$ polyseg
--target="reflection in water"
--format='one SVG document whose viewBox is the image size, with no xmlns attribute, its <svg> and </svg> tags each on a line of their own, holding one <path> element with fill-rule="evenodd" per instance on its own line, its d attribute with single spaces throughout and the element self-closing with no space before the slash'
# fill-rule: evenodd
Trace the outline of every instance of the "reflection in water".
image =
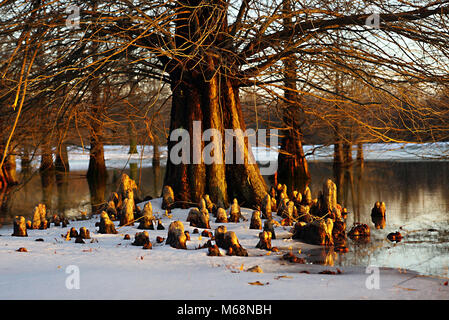
<svg viewBox="0 0 449 320">
<path fill-rule="evenodd" d="M 290 175 L 292 176 L 285 177 L 284 181 L 279 181 L 279 183 L 287 185 L 289 192 L 292 190 L 296 190 L 302 193 L 303 193 L 306 187 L 309 186 L 311 179 L 302 179 L 298 177 L 301 175 Z M 268 184 L 268 185 L 276 183 L 275 182 L 275 177 L 273 177 Z"/>
<path fill-rule="evenodd" d="M 52 211 L 53 186 L 55 181 L 55 171 L 52 169 L 49 169 L 45 170 L 40 170 L 39 173 L 41 179 L 42 199 L 41 203 L 45 204 L 46 207 L 48 211 Z"/>
<path fill-rule="evenodd" d="M 386 225 L 386 217 L 379 215 L 372 215 L 371 218 L 374 225 L 376 229 L 384 229 Z"/>
<path fill-rule="evenodd" d="M 11 200 L 10 194 L 11 188 L 3 188 L 5 189 L 0 189 L 0 213 L 4 213 L 3 212 L 7 213 L 11 212 Z M 9 224 L 11 220 L 9 215 L 0 215 L 0 227 L 4 224 Z"/>
<path fill-rule="evenodd" d="M 327 178 L 333 177 L 338 189 L 338 202 L 348 209 L 349 214 L 346 221 L 348 230 L 356 222 L 364 223 L 371 227 L 370 242 L 347 239 L 348 253 L 336 253 L 335 266 L 345 266 L 354 265 L 365 266 L 372 265 L 407 268 L 426 274 L 449 276 L 449 162 L 436 161 L 416 162 L 367 162 L 363 165 L 356 163 L 350 168 L 334 168 L 332 162 L 309 162 L 309 168 L 312 175 L 310 186 L 315 199 Z M 371 217 L 371 210 L 376 201 L 385 201 L 387 214 L 389 219 Z M 387 233 L 400 231 L 404 238 L 401 243 L 393 243 L 387 240 Z M 323 256 L 317 255 L 316 262 L 329 263 Z"/>
<path fill-rule="evenodd" d="M 137 182 L 135 183 L 139 183 L 139 178 L 138 171 L 139 173 L 138 167 L 138 163 L 134 162 L 130 162 L 129 165 L 129 177 L 134 180 Z"/>
<path fill-rule="evenodd" d="M 68 209 L 67 203 L 68 193 L 68 185 L 69 187 L 68 178 L 68 172 L 56 170 L 55 172 L 57 191 L 57 206 L 58 214 L 65 216 L 66 210 L 67 209 Z"/>
<path fill-rule="evenodd" d="M 101 213 L 98 211 L 101 205 L 105 204 L 105 198 L 107 179 L 107 175 L 98 174 L 96 175 L 92 175 L 87 178 L 89 189 L 90 194 L 91 214 Z"/>
<path fill-rule="evenodd" d="M 154 197 L 158 197 L 160 196 L 160 192 L 158 192 L 159 189 L 162 184 L 161 175 L 161 170 L 159 161 L 155 162 L 154 160 L 153 162 L 152 170 L 153 176 L 153 188 L 154 192 L 152 196 Z"/>
<path fill-rule="evenodd" d="M 307 257 L 307 261 L 308 261 L 315 264 L 319 264 L 329 266 L 333 266 L 335 265 L 335 261 L 337 258 L 337 253 L 335 252 L 333 247 L 321 247 L 319 248 L 310 250 L 309 256 Z"/>
<path fill-rule="evenodd" d="M 362 161 L 363 162 L 358 161 L 354 169 L 357 178 L 356 191 L 356 196 L 352 199 L 354 199 L 354 203 L 353 207 L 354 213 L 356 217 L 360 218 L 362 197 L 363 183 L 364 166 L 364 162 Z"/>
</svg>

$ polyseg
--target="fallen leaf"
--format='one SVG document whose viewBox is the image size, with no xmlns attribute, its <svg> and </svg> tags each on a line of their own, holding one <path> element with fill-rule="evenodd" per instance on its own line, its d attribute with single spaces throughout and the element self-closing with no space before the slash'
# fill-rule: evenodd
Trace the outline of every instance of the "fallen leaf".
<svg viewBox="0 0 449 320">
<path fill-rule="evenodd" d="M 294 277 L 283 275 L 279 276 L 278 276 L 273 279 L 278 280 L 279 280 L 283 278 L 293 279 L 292 278 Z"/>
<path fill-rule="evenodd" d="M 410 291 L 417 291 L 417 289 L 409 288 L 398 286 L 396 285 L 395 287 L 405 290 Z"/>
<path fill-rule="evenodd" d="M 248 272 L 264 273 L 263 272 L 263 271 L 260 267 L 256 265 L 257 266 L 254 266 L 246 270 Z"/>
<path fill-rule="evenodd" d="M 261 286 L 267 285 L 270 283 L 268 282 L 264 284 L 259 281 L 254 281 L 256 282 L 249 282 L 248 284 L 252 285 L 256 285 Z"/>
<path fill-rule="evenodd" d="M 328 270 L 325 270 L 321 271 L 317 274 L 327 274 L 334 275 L 337 273 L 334 271 Z"/>
</svg>

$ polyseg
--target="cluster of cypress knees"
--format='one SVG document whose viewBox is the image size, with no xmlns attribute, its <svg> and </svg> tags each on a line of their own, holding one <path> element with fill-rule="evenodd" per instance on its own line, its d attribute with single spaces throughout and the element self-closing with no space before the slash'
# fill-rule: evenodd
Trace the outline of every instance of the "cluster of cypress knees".
<svg viewBox="0 0 449 320">
<path fill-rule="evenodd" d="M 13 232 L 12 236 L 25 237 L 29 236 L 27 230 L 31 230 L 35 229 L 44 230 L 50 227 L 52 222 L 56 226 L 62 226 L 64 229 L 70 223 L 68 219 L 62 215 L 55 214 L 51 216 L 51 218 L 47 220 L 47 212 L 45 204 L 39 204 L 35 207 L 32 220 L 26 220 L 24 216 L 16 216 L 13 225 Z M 89 230 L 84 227 L 80 228 L 79 232 L 73 227 L 68 231 L 67 231 L 66 235 L 62 235 L 66 240 L 70 240 L 72 238 L 76 238 L 75 243 L 85 243 L 84 240 L 87 239 L 91 239 Z M 87 219 L 84 213 L 81 219 Z M 44 241 L 40 238 L 35 241 Z"/>
<path fill-rule="evenodd" d="M 260 205 L 252 213 L 249 228 L 261 230 L 256 248 L 273 251 L 279 250 L 271 244 L 271 239 L 276 239 L 275 226 L 292 226 L 292 239 L 298 239 L 311 244 L 333 246 L 336 251 L 346 252 L 346 225 L 347 210 L 337 203 L 337 189 L 335 183 L 328 179 L 316 199 L 312 199 L 311 192 L 307 185 L 302 193 L 295 190 L 288 194 L 286 185 L 279 184 L 271 188 Z M 145 230 L 135 234 L 133 245 L 141 246 L 145 249 L 152 249 L 148 230 L 165 230 L 161 219 L 154 216 L 151 201 L 146 202 L 142 210 L 137 206 L 134 195 L 137 188 L 135 181 L 123 173 L 117 193 L 112 192 L 107 202 L 100 210 L 100 221 L 96 223 L 100 234 L 118 234 L 113 221 L 119 221 L 119 227 L 133 225 L 139 221 L 138 229 Z M 221 225 L 216 228 L 213 234 L 206 229 L 210 229 L 210 213 L 214 217 L 216 223 L 236 223 L 247 220 L 242 214 L 237 199 L 234 199 L 228 212 L 221 206 L 214 204 L 206 193 L 201 199 L 197 207 L 191 208 L 186 220 L 192 227 L 205 229 L 202 234 L 210 238 L 201 248 L 208 248 L 208 255 L 215 256 L 221 255 L 219 248 L 226 250 L 228 255 L 247 256 L 247 250 L 241 246 L 235 232 L 227 230 L 226 226 Z M 69 221 L 61 215 L 53 215 L 49 222 L 47 218 L 45 205 L 39 204 L 35 209 L 33 221 L 26 221 L 22 215 L 15 218 L 13 236 L 27 236 L 27 229 L 47 229 L 52 222 L 56 226 L 66 227 Z M 187 249 L 186 243 L 190 240 L 189 232 L 184 230 L 184 224 L 180 221 L 174 221 L 169 225 L 167 239 L 158 236 L 156 240 L 159 244 L 165 240 L 166 244 L 178 249 Z M 354 223 L 347 236 L 354 240 L 369 240 L 370 230 L 368 224 Z M 162 194 L 162 208 L 167 216 L 175 206 L 175 198 L 171 186 L 164 186 Z M 377 228 L 383 228 L 385 220 L 385 203 L 377 201 L 372 209 L 371 216 Z M 67 232 L 66 239 L 75 238 L 77 243 L 84 243 L 83 239 L 90 239 L 89 231 L 83 226 L 78 233 L 74 227 Z M 273 218 L 273 211 L 281 218 L 280 223 Z M 394 241 L 400 241 L 401 237 L 395 234 Z M 125 235 L 125 239 L 129 239 L 129 235 Z M 195 228 L 194 233 L 199 231 Z"/>
</svg>

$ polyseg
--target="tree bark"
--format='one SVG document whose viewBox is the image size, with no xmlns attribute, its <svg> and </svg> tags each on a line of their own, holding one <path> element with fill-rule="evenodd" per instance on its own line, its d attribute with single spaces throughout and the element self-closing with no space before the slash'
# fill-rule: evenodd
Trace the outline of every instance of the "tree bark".
<svg viewBox="0 0 449 320">
<path fill-rule="evenodd" d="M 48 171 L 54 169 L 53 154 L 51 147 L 47 144 L 42 147 L 41 152 L 41 161 L 39 170 L 42 172 Z"/>
<path fill-rule="evenodd" d="M 173 96 L 170 131 L 180 128 L 186 129 L 190 135 L 189 148 L 190 154 L 188 158 L 189 163 L 173 164 L 170 157 L 171 152 L 177 141 L 168 141 L 168 158 L 164 184 L 172 186 L 175 196 L 176 206 L 187 207 L 191 204 L 196 205 L 204 194 L 209 194 L 211 199 L 214 203 L 221 203 L 228 208 L 230 197 L 238 199 L 240 203 L 250 206 L 261 202 L 266 193 L 266 185 L 256 165 L 249 162 L 252 156 L 247 141 L 235 139 L 233 144 L 227 146 L 221 141 L 208 142 L 214 144 L 214 157 L 219 160 L 209 164 L 205 164 L 201 156 L 205 144 L 201 139 L 201 135 L 206 129 L 213 128 L 222 134 L 223 141 L 225 134 L 225 129 L 241 129 L 244 133 L 246 129 L 238 96 L 238 88 L 232 85 L 231 81 L 223 76 L 220 80 L 221 88 L 219 88 L 217 80 L 204 81 L 203 76 L 191 74 L 191 81 L 185 81 L 186 74 L 182 73 L 184 78 L 177 79 L 173 88 Z M 244 155 L 244 164 L 231 163 L 227 163 L 225 158 L 226 148 L 232 148 L 232 155 L 239 153 Z M 202 128 L 194 127 L 193 121 L 201 121 Z M 201 159 L 196 159 L 199 155 Z"/>
<path fill-rule="evenodd" d="M 28 180 L 31 174 L 31 163 L 29 147 L 28 146 L 24 146 L 22 151 L 21 158 L 21 168 L 22 180 L 24 181 Z"/>
<path fill-rule="evenodd" d="M 363 143 L 358 143 L 357 146 L 357 157 L 356 155 L 357 162 L 362 163 L 363 163 L 364 159 L 363 147 Z"/>
<path fill-rule="evenodd" d="M 344 162 L 345 166 L 351 166 L 353 160 L 352 155 L 352 143 L 350 142 L 344 142 L 343 144 L 343 148 Z"/>
<path fill-rule="evenodd" d="M 19 183 L 18 180 L 16 170 L 16 158 L 14 154 L 10 153 L 11 154 L 8 154 L 3 165 L 2 171 L 6 181 L 7 185 L 10 186 L 15 185 Z"/>
<path fill-rule="evenodd" d="M 62 172 L 66 172 L 70 171 L 68 156 L 67 146 L 65 143 L 61 143 L 57 150 L 56 154 L 55 165 L 55 169 L 58 171 Z"/>
<path fill-rule="evenodd" d="M 164 181 L 164 185 L 170 185 L 174 191 L 176 206 L 186 207 L 197 204 L 206 192 L 213 202 L 228 207 L 230 198 L 236 198 L 247 206 L 255 205 L 261 202 L 266 192 L 266 186 L 257 165 L 250 161 L 253 157 L 246 139 L 234 139 L 232 145 L 224 144 L 226 129 L 246 131 L 239 96 L 238 83 L 233 83 L 230 76 L 232 72 L 232 62 L 216 53 L 224 51 L 222 47 L 226 45 L 229 34 L 225 3 L 217 1 L 215 6 L 202 6 L 198 0 L 179 1 L 179 13 L 176 22 L 176 34 L 175 41 L 177 49 L 182 53 L 177 59 L 173 59 L 168 68 L 171 80 L 172 100 L 170 131 L 180 128 L 186 129 L 190 133 L 188 163 L 174 164 L 171 158 L 171 152 L 177 141 L 168 141 L 168 158 Z M 213 134 L 208 141 L 207 152 L 204 148 L 205 143 L 202 139 L 204 131 L 211 128 L 221 135 L 221 140 Z M 244 163 L 238 164 L 225 157 L 226 151 L 234 156 L 238 154 L 243 155 Z M 209 21 L 214 21 L 213 33 L 203 34 L 203 28 L 210 28 Z M 205 163 L 202 156 L 203 150 L 211 155 L 212 161 Z M 201 43 L 201 53 L 191 53 L 195 48 L 191 43 Z M 201 127 L 194 125 L 194 121 L 201 121 Z"/>
<path fill-rule="evenodd" d="M 334 151 L 334 159 L 333 164 L 334 162 L 334 167 L 340 167 L 342 166 L 344 161 L 342 144 L 337 132 L 336 132 L 335 136 Z"/>
<path fill-rule="evenodd" d="M 286 102 L 283 112 L 283 120 L 284 124 L 287 128 L 284 133 L 281 143 L 280 152 L 278 156 L 278 171 L 277 178 L 279 183 L 288 185 L 290 190 L 299 189 L 300 193 L 310 181 L 310 175 L 303 148 L 303 137 L 298 119 L 299 112 L 297 86 L 296 82 L 297 76 L 297 66 L 295 60 L 295 56 L 291 55 L 283 60 L 284 68 L 284 87 L 285 85 L 284 95 Z M 288 0 L 283 0 L 283 9 L 285 17 L 283 21 L 285 27 L 289 28 L 293 26 L 291 15 L 291 6 Z"/>
<path fill-rule="evenodd" d="M 104 156 L 103 134 L 104 128 L 103 129 L 104 123 L 103 122 L 105 110 L 104 106 L 100 99 L 100 86 L 99 79 L 100 75 L 96 72 L 92 72 L 91 91 L 91 118 L 92 120 L 90 124 L 90 154 L 89 165 L 87 173 L 87 178 L 95 181 L 101 181 L 106 179 L 107 175 Z M 98 43 L 94 42 L 92 45 L 92 55 L 94 56 L 98 49 Z M 92 3 L 92 10 L 97 11 L 97 1 L 95 0 Z"/>
<path fill-rule="evenodd" d="M 103 133 L 103 125 L 104 107 L 99 100 L 99 88 L 98 79 L 94 79 L 92 85 L 92 101 L 91 112 L 92 120 L 90 126 L 90 153 L 89 164 L 86 178 L 100 181 L 106 179 L 107 175 L 104 156 Z"/>
<path fill-rule="evenodd" d="M 152 163 L 153 167 L 159 166 L 160 164 L 160 158 L 159 141 L 159 137 L 157 136 L 155 136 L 153 140 L 153 156 Z"/>
</svg>

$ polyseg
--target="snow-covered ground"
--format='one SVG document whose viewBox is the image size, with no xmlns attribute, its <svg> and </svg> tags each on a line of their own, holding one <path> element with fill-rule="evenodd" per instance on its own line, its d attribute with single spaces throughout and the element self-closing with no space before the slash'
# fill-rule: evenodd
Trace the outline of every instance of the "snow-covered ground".
<svg viewBox="0 0 449 320">
<path fill-rule="evenodd" d="M 385 144 L 383 143 L 363 144 L 364 160 L 381 161 L 385 160 L 404 161 L 431 160 L 449 160 L 449 143 L 445 142 L 439 142 L 437 143 L 424 143 L 420 144 L 412 143 L 408 144 L 398 143 L 391 143 Z M 333 156 L 333 146 L 307 145 L 303 147 L 308 160 L 332 160 Z M 356 158 L 356 146 L 353 146 L 353 150 L 352 154 L 354 159 Z"/>
<path fill-rule="evenodd" d="M 250 209 L 242 209 L 247 222 L 225 224 L 229 230 L 235 231 L 241 243 L 249 252 L 249 257 L 208 257 L 206 249 L 195 249 L 209 239 L 193 233 L 193 228 L 185 222 L 188 210 L 174 209 L 171 218 L 161 215 L 160 198 L 152 201 L 154 211 L 162 220 L 166 230 L 148 230 L 153 249 L 147 250 L 131 245 L 138 225 L 120 228 L 117 235 L 98 234 L 95 225 L 99 218 L 81 221 L 72 221 L 68 228 L 52 227 L 46 230 L 28 230 L 28 238 L 11 237 L 12 225 L 0 227 L 0 299 L 225 299 L 230 300 L 253 299 L 419 299 L 449 299 L 447 279 L 420 275 L 403 269 L 380 268 L 378 288 L 372 284 L 376 281 L 376 269 L 371 266 L 333 266 L 329 259 L 328 265 L 294 264 L 280 259 L 282 255 L 290 250 L 306 258 L 313 252 L 320 252 L 321 248 L 290 239 L 289 227 L 276 227 L 277 240 L 272 240 L 272 244 L 281 250 L 277 253 L 256 249 L 259 230 L 249 230 Z M 364 145 L 365 160 L 403 160 L 408 161 L 448 157 L 449 143 L 416 145 L 380 144 Z M 108 168 L 125 168 L 130 161 L 142 167 L 152 166 L 152 146 L 138 147 L 138 155 L 128 155 L 128 146 L 105 146 L 105 155 Z M 166 238 L 169 224 L 175 220 L 181 220 L 193 239 L 188 244 L 189 250 L 179 250 L 155 242 L 157 236 Z M 70 148 L 69 153 L 70 166 L 73 171 L 87 169 L 89 152 L 80 148 Z M 332 159 L 333 147 L 305 146 L 308 161 L 327 161 Z M 74 243 L 74 239 L 67 241 L 62 237 L 72 226 L 79 230 L 83 225 L 89 229 L 94 242 L 87 240 L 85 244 Z M 277 151 L 254 147 L 255 158 L 259 161 L 272 161 L 277 159 Z M 248 268 L 258 265 L 264 273 L 247 272 Z M 167 158 L 167 147 L 161 147 L 162 162 Z M 73 288 L 74 278 L 79 273 L 79 289 Z M 336 272 L 339 268 L 340 274 L 320 274 L 319 272 L 328 270 Z M 212 231 L 218 226 L 211 217 Z M 132 240 L 123 240 L 124 234 L 129 234 Z M 28 252 L 16 252 L 21 247 L 25 247 Z M 17 163 L 20 170 L 20 158 Z M 34 241 L 40 238 L 45 241 Z"/>
<path fill-rule="evenodd" d="M 116 235 L 99 234 L 94 224 L 100 219 L 73 221 L 65 228 L 53 226 L 46 230 L 28 230 L 27 238 L 11 237 L 12 226 L 0 228 L 0 299 L 222 299 L 231 300 L 252 299 L 256 300 L 315 299 L 449 299 L 449 288 L 445 283 L 446 279 L 420 276 L 407 270 L 380 268 L 377 287 L 376 269 L 361 267 L 339 267 L 340 274 L 318 274 L 323 270 L 337 271 L 336 267 L 328 265 L 294 264 L 280 259 L 283 254 L 290 250 L 304 258 L 317 247 L 290 239 L 289 227 L 276 226 L 277 239 L 271 243 L 281 250 L 277 253 L 256 249 L 259 230 L 249 229 L 251 209 L 242 209 L 242 213 L 249 221 L 223 224 L 230 230 L 235 231 L 242 246 L 248 250 L 249 257 L 237 257 L 233 256 L 207 257 L 207 249 L 195 249 L 209 239 L 193 233 L 193 229 L 185 221 L 189 210 L 173 209 L 171 218 L 163 215 L 160 206 L 161 198 L 151 200 L 154 213 L 162 219 L 165 230 L 148 230 L 153 249 L 147 250 L 131 245 L 138 225 L 119 228 Z M 191 236 L 187 250 L 174 249 L 164 244 L 157 244 L 155 240 L 157 236 L 166 238 L 169 224 L 175 220 L 181 220 Z M 72 226 L 78 230 L 83 226 L 88 228 L 94 241 L 86 240 L 86 244 L 76 244 L 73 239 L 67 242 L 63 236 Z M 247 268 L 258 265 L 264 273 L 247 272 Z M 219 225 L 211 218 L 212 231 Z M 132 240 L 123 240 L 124 234 L 129 234 Z M 21 247 L 25 247 L 28 252 L 16 252 Z M 79 290 L 77 286 L 77 275 L 79 275 Z M 40 237 L 45 241 L 34 241 Z"/>
</svg>

